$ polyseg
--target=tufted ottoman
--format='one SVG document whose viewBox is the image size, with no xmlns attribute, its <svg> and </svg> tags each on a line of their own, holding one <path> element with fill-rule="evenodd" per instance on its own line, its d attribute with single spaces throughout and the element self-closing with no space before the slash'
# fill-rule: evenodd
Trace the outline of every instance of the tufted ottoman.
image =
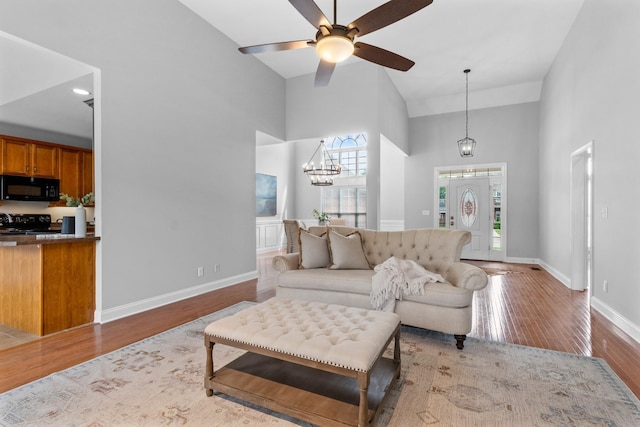
<svg viewBox="0 0 640 427">
<path fill-rule="evenodd" d="M 277 297 L 210 324 L 205 328 L 205 346 L 207 350 L 205 385 L 208 397 L 214 394 L 214 390 L 320 425 L 353 425 L 366 426 L 373 423 L 393 384 L 400 374 L 400 353 L 399 349 L 400 317 L 395 313 L 375 311 L 329 304 L 285 299 Z M 212 353 L 215 342 L 249 351 L 232 362 L 214 372 Z M 394 338 L 394 360 L 381 356 Z"/>
</svg>

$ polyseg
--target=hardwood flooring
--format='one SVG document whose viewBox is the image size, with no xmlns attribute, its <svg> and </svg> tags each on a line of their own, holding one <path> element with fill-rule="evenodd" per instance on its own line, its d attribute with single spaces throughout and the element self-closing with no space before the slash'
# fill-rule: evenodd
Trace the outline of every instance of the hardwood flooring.
<svg viewBox="0 0 640 427">
<path fill-rule="evenodd" d="M 481 339 L 505 342 L 603 358 L 635 394 L 640 397 L 640 345 L 602 316 L 590 309 L 587 292 L 571 291 L 538 266 L 468 261 L 485 269 L 490 275 L 489 285 L 483 291 L 477 292 L 474 301 L 474 327 L 469 336 Z M 0 393 L 98 356 L 242 301 L 264 301 L 275 294 L 275 273 L 270 265 L 272 253 L 258 256 L 257 267 L 259 278 L 102 325 L 93 324 L 50 335 L 33 341 L 0 351 Z"/>
</svg>

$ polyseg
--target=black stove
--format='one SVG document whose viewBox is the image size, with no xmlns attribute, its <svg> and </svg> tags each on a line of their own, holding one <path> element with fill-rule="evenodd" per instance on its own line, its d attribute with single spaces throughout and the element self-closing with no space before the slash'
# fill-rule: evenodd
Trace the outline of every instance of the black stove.
<svg viewBox="0 0 640 427">
<path fill-rule="evenodd" d="M 0 213 L 0 235 L 23 235 L 46 234 L 60 233 L 60 230 L 51 230 L 51 216 L 48 214 L 12 214 Z"/>
</svg>

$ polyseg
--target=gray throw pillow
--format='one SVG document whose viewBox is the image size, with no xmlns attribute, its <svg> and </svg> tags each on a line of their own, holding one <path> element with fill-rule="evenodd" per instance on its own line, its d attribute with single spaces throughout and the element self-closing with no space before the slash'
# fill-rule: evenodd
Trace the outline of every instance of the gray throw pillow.
<svg viewBox="0 0 640 427">
<path fill-rule="evenodd" d="M 318 236 L 312 234 L 300 228 L 298 237 L 299 243 L 299 268 L 302 269 L 325 268 L 330 264 L 330 258 L 326 235 Z"/>
<path fill-rule="evenodd" d="M 330 229 L 329 232 L 329 244 L 331 260 L 330 269 L 372 269 L 364 254 L 362 243 L 362 239 L 360 233 L 356 231 L 346 236 L 344 236 Z"/>
</svg>

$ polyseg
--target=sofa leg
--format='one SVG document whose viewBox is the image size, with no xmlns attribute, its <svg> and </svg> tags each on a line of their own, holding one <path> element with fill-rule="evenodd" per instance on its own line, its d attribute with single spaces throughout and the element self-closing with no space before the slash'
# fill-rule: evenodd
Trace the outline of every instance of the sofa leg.
<svg viewBox="0 0 640 427">
<path fill-rule="evenodd" d="M 454 335 L 454 337 L 456 340 L 456 347 L 461 350 L 464 348 L 464 340 L 466 339 L 466 335 Z"/>
</svg>

